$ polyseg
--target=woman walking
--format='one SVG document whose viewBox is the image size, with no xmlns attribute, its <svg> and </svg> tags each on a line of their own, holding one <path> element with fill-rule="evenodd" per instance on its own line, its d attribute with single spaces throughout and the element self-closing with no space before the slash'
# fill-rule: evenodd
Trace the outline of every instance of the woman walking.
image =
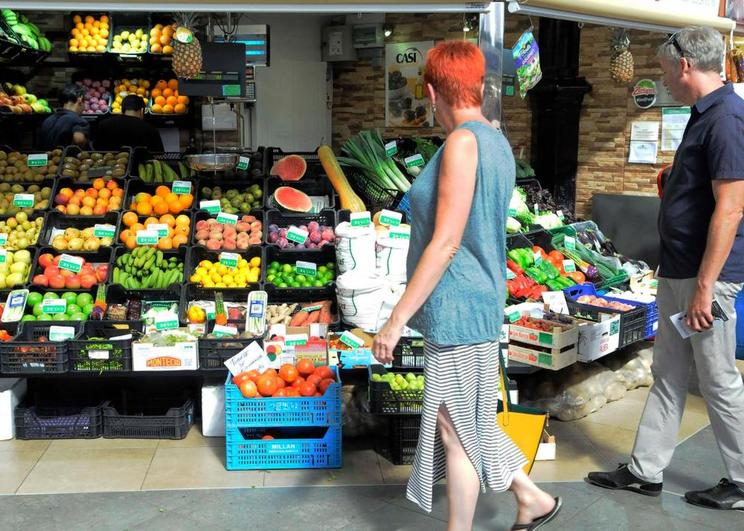
<svg viewBox="0 0 744 531">
<path fill-rule="evenodd" d="M 434 114 L 448 135 L 445 142 L 411 187 L 412 227 L 408 261 L 409 286 L 388 321 L 375 338 L 373 350 L 376 359 L 383 363 L 391 362 L 394 349 L 406 324 L 422 333 L 425 339 L 425 390 L 419 442 L 406 497 L 430 513 L 433 485 L 446 476 L 450 531 L 470 530 L 478 496 L 487 484 L 496 491 L 513 490 L 518 502 L 517 522 L 513 529 L 536 530 L 556 516 L 562 503 L 536 487 L 522 469 L 527 459 L 497 425 L 497 386 L 499 370 L 499 336 L 502 325 L 505 294 L 505 224 L 515 176 L 514 160 L 507 140 L 481 113 L 485 60 L 478 47 L 465 41 L 441 42 L 428 53 L 424 78 Z"/>
</svg>

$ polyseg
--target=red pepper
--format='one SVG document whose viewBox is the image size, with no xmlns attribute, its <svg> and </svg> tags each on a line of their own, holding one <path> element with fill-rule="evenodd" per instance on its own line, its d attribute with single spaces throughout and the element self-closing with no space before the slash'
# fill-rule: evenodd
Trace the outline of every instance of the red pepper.
<svg viewBox="0 0 744 531">
<path fill-rule="evenodd" d="M 549 256 L 541 247 L 537 246 L 533 246 L 532 250 L 533 254 L 539 254 L 543 260 L 548 260 Z"/>
<path fill-rule="evenodd" d="M 515 262 L 511 259 L 507 259 L 506 264 L 508 269 L 509 269 L 517 275 L 523 275 L 524 273 L 523 269 Z"/>
</svg>

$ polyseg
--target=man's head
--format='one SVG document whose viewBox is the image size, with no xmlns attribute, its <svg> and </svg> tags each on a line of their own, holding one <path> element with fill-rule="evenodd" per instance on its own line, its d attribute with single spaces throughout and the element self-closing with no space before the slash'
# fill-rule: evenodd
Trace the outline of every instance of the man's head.
<svg viewBox="0 0 744 531">
<path fill-rule="evenodd" d="M 60 103 L 64 108 L 72 111 L 81 114 L 84 108 L 83 100 L 85 93 L 85 89 L 79 85 L 71 83 L 64 86 L 59 95 L 59 99 Z"/>
<path fill-rule="evenodd" d="M 664 84 L 670 91 L 675 99 L 689 105 L 693 104 L 702 96 L 708 93 L 711 83 L 720 84 L 720 75 L 724 53 L 724 43 L 721 34 L 713 29 L 705 27 L 687 27 L 674 34 L 658 48 L 658 54 L 664 74 Z"/>
<path fill-rule="evenodd" d="M 123 113 L 127 115 L 143 118 L 144 116 L 145 103 L 142 97 L 132 94 L 130 94 L 122 100 L 121 108 Z"/>
</svg>

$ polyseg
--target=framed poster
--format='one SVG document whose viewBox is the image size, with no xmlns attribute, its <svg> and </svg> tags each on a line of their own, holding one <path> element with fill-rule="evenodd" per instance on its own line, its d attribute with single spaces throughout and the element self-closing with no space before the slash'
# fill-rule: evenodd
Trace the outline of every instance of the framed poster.
<svg viewBox="0 0 744 531">
<path fill-rule="evenodd" d="M 433 114 L 425 90 L 425 84 L 423 78 L 426 54 L 434 45 L 433 41 L 387 44 L 385 52 L 385 64 L 386 68 L 385 77 L 386 127 L 434 127 L 434 122 Z"/>
</svg>

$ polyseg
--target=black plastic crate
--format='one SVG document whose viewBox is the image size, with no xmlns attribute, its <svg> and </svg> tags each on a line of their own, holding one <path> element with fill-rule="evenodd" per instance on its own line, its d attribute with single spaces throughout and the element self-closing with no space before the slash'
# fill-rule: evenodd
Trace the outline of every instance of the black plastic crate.
<svg viewBox="0 0 744 531">
<path fill-rule="evenodd" d="M 408 465 L 412 464 L 414 460 L 419 438 L 421 419 L 421 415 L 401 415 L 388 417 L 387 437 L 383 439 L 379 437 L 376 442 L 376 446 L 379 453 L 390 460 L 394 465 Z"/>
<path fill-rule="evenodd" d="M 281 248 L 275 243 L 269 242 L 269 227 L 276 224 L 280 229 L 292 226 L 298 227 L 302 225 L 306 225 L 311 222 L 316 222 L 320 225 L 330 227 L 334 232 L 337 224 L 336 212 L 331 209 L 325 209 L 316 214 L 310 214 L 299 217 L 294 215 L 288 216 L 278 210 L 273 209 L 266 212 L 266 220 L 264 230 L 264 240 L 266 244 L 280 249 L 284 252 L 295 252 L 304 250 L 315 251 L 320 250 L 320 248 L 310 249 L 298 249 L 295 247 L 289 247 Z M 323 245 L 325 246 L 335 246 L 335 241 Z"/>
<path fill-rule="evenodd" d="M 93 184 L 76 182 L 71 177 L 63 178 L 61 177 L 56 179 L 55 186 L 50 203 L 50 210 L 57 210 L 54 199 L 63 188 L 70 188 L 73 192 L 79 189 L 87 190 Z M 106 181 L 115 181 L 119 188 L 123 190 L 120 206 L 118 209 L 112 209 L 108 212 L 120 212 L 126 209 L 126 199 L 129 181 L 121 178 L 113 178 Z M 76 215 L 71 217 L 77 218 L 84 222 L 84 220 L 100 218 L 101 215 L 91 214 L 93 215 Z M 64 213 L 65 217 L 69 214 Z M 104 215 L 108 213 L 107 211 Z"/>
<path fill-rule="evenodd" d="M 41 217 L 42 223 L 38 235 L 37 240 L 33 242 L 29 242 L 28 250 L 31 251 L 33 247 L 44 245 L 43 240 L 43 235 L 46 230 L 47 223 L 46 219 L 50 212 L 42 211 L 35 211 L 28 216 L 28 220 L 34 222 Z M 10 242 L 7 242 L 2 246 L 9 251 L 14 251 L 19 250 L 15 246 L 10 244 Z M 0 221 L 8 222 L 6 221 L 14 216 L 9 215 L 0 215 Z M 8 229 L 1 229 L 0 233 L 9 235 Z"/>
<path fill-rule="evenodd" d="M 205 187 L 212 190 L 219 187 L 222 195 L 219 199 L 226 197 L 226 193 L 233 189 L 238 190 L 239 194 L 247 191 L 256 184 L 261 197 L 253 199 L 260 199 L 260 203 L 256 202 L 257 206 L 242 210 L 238 207 L 237 215 L 249 214 L 254 210 L 262 208 L 266 205 L 266 199 L 263 179 L 243 179 L 215 178 L 206 176 L 199 179 L 198 186 L 195 187 L 196 191 L 193 209 L 200 210 L 200 205 L 201 201 L 215 200 L 214 195 L 208 197 L 204 192 Z"/>
<path fill-rule="evenodd" d="M 397 368 L 424 369 L 424 340 L 421 338 L 410 338 L 402 337 L 393 352 L 393 367 Z"/>
<path fill-rule="evenodd" d="M 284 152 L 281 148 L 275 147 L 269 147 L 268 149 L 270 156 L 267 160 L 265 175 L 271 176 L 271 170 L 274 164 L 283 158 L 289 155 L 296 155 L 302 157 L 305 161 L 307 165 L 307 169 L 304 175 L 301 179 L 303 180 L 323 178 L 327 178 L 316 150 L 312 152 L 300 152 L 296 151 Z"/>
<path fill-rule="evenodd" d="M 240 303 L 247 306 L 248 297 L 250 292 L 255 290 L 250 288 L 220 288 L 219 290 L 212 288 L 207 288 L 191 283 L 189 283 L 184 286 L 182 293 L 181 304 L 179 308 L 179 317 L 181 322 L 188 323 L 188 318 L 187 313 L 190 301 L 196 301 L 201 300 L 210 301 L 214 301 L 215 292 L 218 291 L 222 294 L 224 302 Z M 244 319 L 232 320 L 228 318 L 228 325 L 237 327 L 240 331 L 244 331 L 246 323 Z"/>
<path fill-rule="evenodd" d="M 73 19 L 75 15 L 80 16 L 84 23 L 86 16 L 92 16 L 95 20 L 99 20 L 104 15 L 108 17 L 109 35 L 104 52 L 67 52 L 71 58 L 77 58 L 81 59 L 90 58 L 94 59 L 103 57 L 105 52 L 109 51 L 114 35 L 113 14 L 109 12 L 99 12 L 101 11 L 91 12 L 73 12 L 65 15 L 66 21 L 66 29 L 68 34 L 67 38 L 69 39 L 73 38 L 70 32 L 75 25 Z"/>
<path fill-rule="evenodd" d="M 326 300 L 331 301 L 331 313 L 334 319 L 332 323 L 328 324 L 329 330 L 336 330 L 340 328 L 341 323 L 335 291 L 328 289 L 324 294 L 322 291 L 314 292 L 310 292 L 306 290 L 286 289 L 275 290 L 270 293 L 268 297 L 268 306 L 286 304 L 290 305 L 295 303 L 300 304 L 321 302 Z M 272 326 L 268 322 L 266 326 Z"/>
<path fill-rule="evenodd" d="M 138 395 L 137 397 L 127 396 L 115 403 L 109 402 L 102 405 L 103 419 L 103 438 L 168 439 L 182 439 L 186 437 L 194 419 L 194 403 L 189 399 L 175 399 L 171 397 L 161 397 Z"/>
<path fill-rule="evenodd" d="M 71 178 L 75 183 L 90 184 L 95 178 L 102 177 L 109 181 L 110 178 L 125 179 L 131 175 L 133 158 L 132 148 L 124 147 L 119 150 L 114 151 L 84 150 L 77 146 L 72 145 L 66 147 L 63 157 L 62 163 L 59 167 L 58 172 L 59 177 Z M 99 168 L 91 168 L 87 177 L 80 177 L 81 170 L 79 168 L 75 171 L 76 175 L 64 175 L 64 165 L 66 160 L 71 157 L 77 159 L 81 153 L 97 154 L 104 155 L 112 152 L 115 156 L 121 153 L 126 153 L 128 157 L 124 175 L 115 175 L 106 173 L 113 166 L 103 166 Z"/>
<path fill-rule="evenodd" d="M 274 177 L 266 179 L 264 196 L 266 208 L 282 209 L 273 199 L 273 195 L 276 190 L 281 187 L 288 187 L 296 189 L 303 192 L 311 197 L 323 197 L 327 198 L 327 203 L 323 209 L 335 209 L 337 204 L 335 192 L 329 180 L 305 180 L 286 182 Z M 291 212 L 283 212 L 285 216 L 292 217 L 303 217 L 313 213 Z"/>
<path fill-rule="evenodd" d="M 187 281 L 188 277 L 186 274 L 188 258 L 188 250 L 185 244 L 176 249 L 160 251 L 155 248 L 155 257 L 158 252 L 162 253 L 164 260 L 168 260 L 172 257 L 178 258 L 178 261 L 184 264 L 184 273 L 181 279 L 174 282 L 167 288 L 125 288 L 123 285 L 114 283 L 114 269 L 119 258 L 123 255 L 131 252 L 131 250 L 125 247 L 116 247 L 114 251 L 111 263 L 108 285 L 111 287 L 116 286 L 120 286 L 126 290 L 138 293 L 146 298 L 145 293 L 148 297 L 152 293 L 162 291 L 169 288 L 174 284 L 181 284 Z"/>
<path fill-rule="evenodd" d="M 372 381 L 372 374 L 378 374 L 383 375 L 388 372 L 399 373 L 405 373 L 412 372 L 408 369 L 392 368 L 388 370 L 379 365 L 371 365 L 369 368 L 369 396 L 370 410 L 373 414 L 396 415 L 403 415 L 420 414 L 423 409 L 423 390 L 403 390 L 393 391 L 387 382 L 376 382 Z"/>
<path fill-rule="evenodd" d="M 151 28 L 150 15 L 144 13 L 128 11 L 130 12 L 117 12 L 114 20 L 115 24 L 110 26 L 110 32 L 112 40 L 107 51 L 111 54 L 123 57 L 139 56 L 143 56 L 149 52 L 149 42 L 147 43 L 146 51 L 114 51 L 113 44 L 113 37 L 120 34 L 123 30 L 133 32 L 140 28 L 143 32 L 143 39 L 149 41 L 149 34 Z"/>
<path fill-rule="evenodd" d="M 142 180 L 139 167 L 149 161 L 158 161 L 163 164 L 167 164 L 177 176 L 176 180 L 183 181 L 188 181 L 192 183 L 192 194 L 194 193 L 196 185 L 196 176 L 183 161 L 183 155 L 179 152 L 150 152 L 146 147 L 133 147 L 134 159 L 132 165 L 131 177 Z M 151 181 L 145 184 L 165 185 L 170 187 L 173 181 L 163 182 L 155 182 L 154 177 Z M 162 116 L 167 116 L 173 118 L 181 115 L 170 114 Z M 179 162 L 184 168 L 184 175 Z"/>
<path fill-rule="evenodd" d="M 0 343 L 0 372 L 7 374 L 60 373 L 68 372 L 68 351 L 69 341 L 55 342 L 48 341 L 51 326 L 72 326 L 75 330 L 74 337 L 78 337 L 82 330 L 82 322 L 61 322 L 57 325 L 53 322 L 23 322 L 19 331 L 12 341 Z M 40 341 L 41 337 L 46 337 L 47 341 Z"/>
<path fill-rule="evenodd" d="M 387 189 L 382 187 L 374 181 L 364 176 L 359 170 L 346 166 L 342 168 L 352 188 L 360 197 L 371 214 L 384 209 L 391 209 L 401 201 L 404 194 L 397 190 Z"/>
<path fill-rule="evenodd" d="M 172 183 L 146 183 L 140 180 L 130 180 L 127 190 L 126 197 L 123 203 L 123 211 L 135 211 L 130 208 L 136 195 L 142 192 L 147 193 L 154 197 L 159 186 L 165 186 L 170 188 Z M 189 207 L 182 210 L 176 214 L 170 213 L 175 217 L 182 214 L 191 217 L 193 213 L 193 209 L 197 208 L 196 201 L 192 201 L 192 203 Z M 158 218 L 162 216 L 153 212 L 145 217 L 154 217 Z M 191 195 L 194 196 L 195 183 L 192 183 L 192 188 Z M 138 217 L 142 217 L 138 213 Z"/>
<path fill-rule="evenodd" d="M 115 226 L 115 234 L 113 238 L 112 245 L 116 245 L 121 230 L 119 225 L 120 215 L 119 211 L 110 212 L 100 217 L 82 216 L 73 216 L 67 215 L 53 209 L 47 216 L 37 245 L 47 246 L 51 246 L 53 229 L 61 229 L 74 228 L 82 230 L 88 228 L 93 228 L 98 224 L 106 224 Z M 89 251 L 70 251 L 83 254 Z M 66 250 L 64 252 L 71 252 Z"/>
<path fill-rule="evenodd" d="M 196 227 L 199 222 L 217 218 L 217 215 L 212 215 L 203 210 L 199 210 L 194 213 L 192 220 L 192 224 L 191 237 L 190 241 L 192 246 L 198 246 L 206 248 L 206 246 L 198 244 L 197 233 L 199 232 Z M 259 209 L 254 209 L 246 216 L 252 216 L 257 221 L 261 223 L 261 232 L 264 233 L 265 225 L 264 212 Z M 243 214 L 238 214 L 238 221 L 242 222 Z M 262 245 L 261 243 L 249 245 L 249 247 Z M 228 252 L 238 252 L 241 250 L 225 250 Z"/>
<path fill-rule="evenodd" d="M 114 249 L 111 247 L 102 247 L 97 251 L 90 251 L 86 252 L 76 251 L 65 251 L 59 252 L 50 247 L 41 247 L 38 252 L 38 257 L 47 253 L 55 257 L 65 254 L 76 257 L 80 257 L 84 259 L 86 263 L 96 266 L 101 265 L 108 265 L 108 278 L 101 282 L 97 281 L 95 285 L 107 283 L 111 277 L 111 262 Z M 31 271 L 30 280 L 36 275 L 44 273 L 37 259 Z M 83 290 L 87 288 L 71 288 L 70 291 Z M 44 289 L 44 286 L 32 286 L 36 289 Z M 61 290 L 63 288 L 56 288 Z"/>
<path fill-rule="evenodd" d="M 275 294 L 285 291 L 294 291 L 298 295 L 307 294 L 312 297 L 314 293 L 322 294 L 330 291 L 334 292 L 333 288 L 335 281 L 330 283 L 322 287 L 280 288 L 268 282 L 268 269 L 270 264 L 275 261 L 281 264 L 290 264 L 302 261 L 314 263 L 318 266 L 330 263 L 336 263 L 335 251 L 335 247 L 331 246 L 326 246 L 317 250 L 298 250 L 288 253 L 274 246 L 266 247 L 265 260 L 263 266 L 263 278 L 264 286 L 270 298 Z"/>
<path fill-rule="evenodd" d="M 106 321 L 92 320 L 85 323 L 83 333 L 80 338 L 69 342 L 70 372 L 126 372 L 131 371 L 132 359 L 132 342 L 143 332 L 144 326 L 142 321 Z M 110 340 L 112 338 L 126 335 L 133 335 L 128 339 Z"/>
<path fill-rule="evenodd" d="M 252 342 L 257 341 L 262 345 L 261 341 L 256 338 L 224 337 L 222 338 L 209 338 L 203 337 L 199 339 L 199 370 L 227 370 L 224 362 L 237 354 L 250 345 Z M 243 319 L 242 326 L 236 326 L 239 323 L 234 323 L 228 322 L 228 326 L 235 326 L 241 331 L 245 329 L 245 322 Z M 209 321 L 207 329 L 210 334 L 214 326 L 214 321 Z"/>
<path fill-rule="evenodd" d="M 52 293 L 56 294 L 57 298 L 61 298 L 64 293 L 74 293 L 77 297 L 81 294 L 86 293 L 90 295 L 95 303 L 97 293 L 98 285 L 88 289 L 62 289 L 48 288 L 41 286 L 30 285 L 29 288 L 31 293 L 35 292 L 43 295 L 44 294 Z M 67 320 L 63 321 L 46 322 L 49 324 L 64 326 L 69 326 L 80 321 Z M 27 304 L 24 314 L 26 315 L 32 314 L 33 308 Z M 45 321 L 34 321 L 38 323 L 42 323 Z"/>
<path fill-rule="evenodd" d="M 55 193 L 55 180 L 52 178 L 47 178 L 38 182 L 23 182 L 3 183 L 11 187 L 2 194 L 9 194 L 9 204 L 3 217 L 10 217 L 20 212 L 25 212 L 30 218 L 35 214 L 42 214 L 53 208 L 53 200 Z M 44 199 L 38 201 L 34 198 L 34 206 L 30 208 L 18 208 L 13 205 L 13 200 L 16 193 L 21 194 L 30 194 L 34 195 L 41 192 L 46 187 L 49 191 L 49 196 L 46 207 L 40 206 Z M 20 192 L 13 192 L 11 188 L 17 185 L 23 188 Z M 39 190 L 35 192 L 29 191 L 32 186 L 37 187 Z"/>
<path fill-rule="evenodd" d="M 86 406 L 64 405 L 40 406 L 24 404 L 16 407 L 14 415 L 16 438 L 22 440 L 51 439 L 92 439 L 100 437 L 102 433 L 102 414 L 100 406 Z"/>
<path fill-rule="evenodd" d="M 130 290 L 118 285 L 112 285 L 108 287 L 107 294 L 107 303 L 109 307 L 113 304 L 127 304 L 130 300 L 135 299 L 142 301 L 172 301 L 177 303 L 182 300 L 182 293 L 183 289 L 181 284 L 172 284 L 169 288 L 162 290 Z M 126 320 L 132 320 L 137 321 L 142 319 L 142 311 L 138 318 L 134 315 L 128 315 Z M 108 319 L 108 321 L 118 321 Z"/>
<path fill-rule="evenodd" d="M 63 159 L 64 151 L 64 147 L 59 147 L 49 151 L 37 150 L 17 150 L 6 145 L 2 145 L 0 150 L 7 155 L 14 153 L 19 153 L 24 156 L 25 163 L 27 166 L 27 156 L 31 154 L 47 154 L 47 165 L 29 169 L 26 173 L 17 179 L 10 180 L 6 178 L 6 171 L 0 171 L 0 182 L 6 182 L 12 185 L 16 182 L 20 183 L 37 182 L 41 182 L 45 179 L 51 179 L 55 177 L 60 163 Z M 29 178 L 31 173 L 35 174 L 35 178 Z M 8 162 L 6 157 L 6 166 L 12 166 Z M 6 113 L 0 112 L 1 115 Z"/>
<path fill-rule="evenodd" d="M 191 278 L 199 264 L 203 260 L 208 260 L 214 263 L 218 263 L 222 252 L 237 254 L 248 261 L 255 257 L 261 258 L 260 272 L 261 271 L 258 282 L 250 283 L 244 288 L 236 288 L 239 289 L 246 289 L 251 291 L 260 289 L 261 282 L 264 272 L 264 264 L 265 260 L 262 248 L 257 246 L 251 247 L 247 250 L 235 251 L 211 251 L 202 247 L 198 246 L 190 249 L 185 269 L 185 281 L 191 282 Z M 210 289 L 227 289 L 225 288 L 215 288 Z"/>
</svg>

